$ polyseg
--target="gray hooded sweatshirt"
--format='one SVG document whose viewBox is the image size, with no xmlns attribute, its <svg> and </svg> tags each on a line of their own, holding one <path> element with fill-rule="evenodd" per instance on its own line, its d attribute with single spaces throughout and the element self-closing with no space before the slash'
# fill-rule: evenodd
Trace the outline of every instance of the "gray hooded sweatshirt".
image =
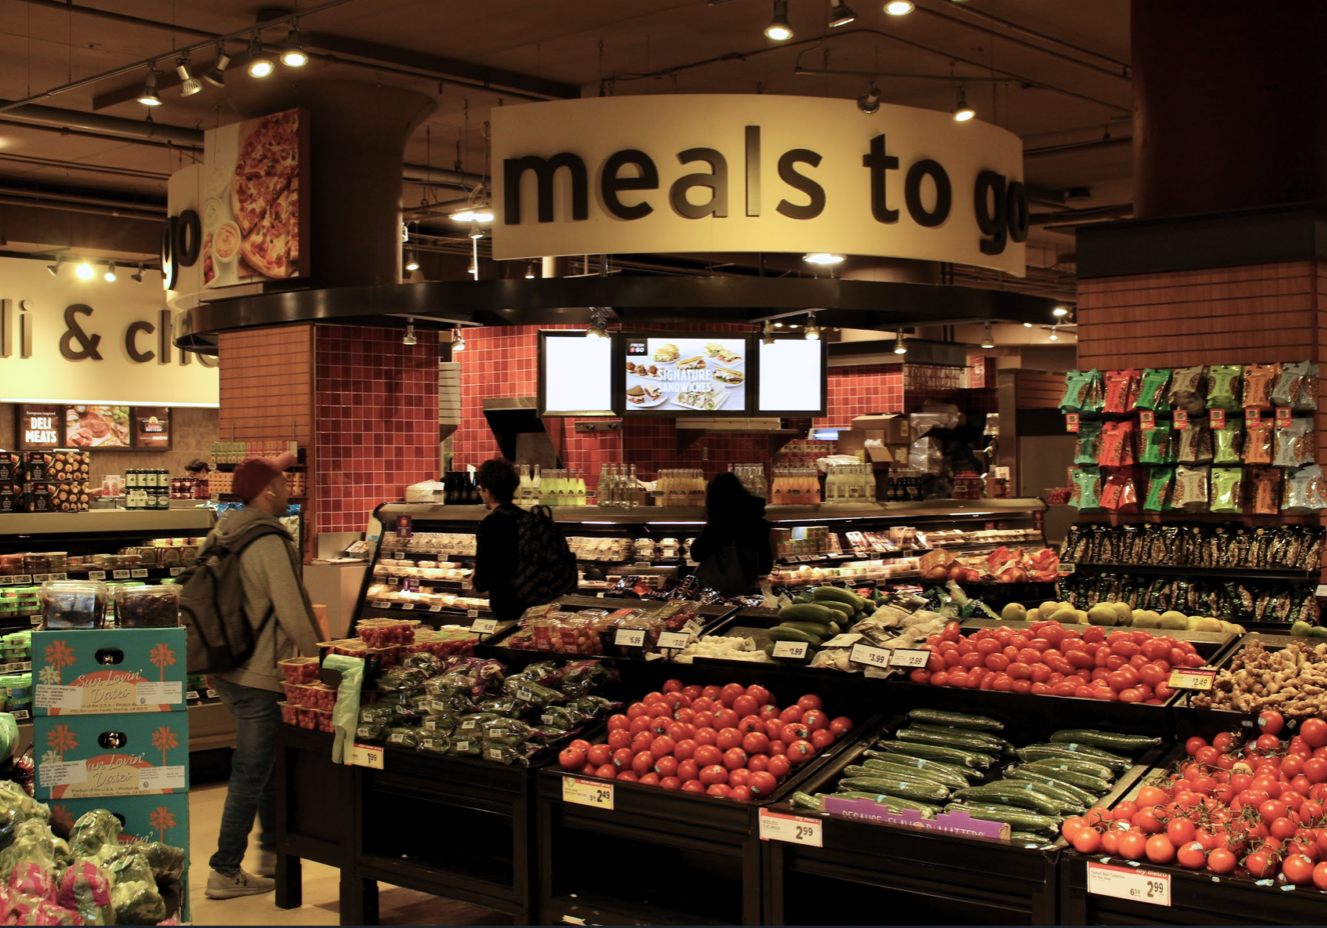
<svg viewBox="0 0 1327 928">
<path fill-rule="evenodd" d="M 254 653 L 241 668 L 215 675 L 232 683 L 281 693 L 284 675 L 276 662 L 296 655 L 317 656 L 319 631 L 299 576 L 300 561 L 288 531 L 280 534 L 266 535 L 250 543 L 240 554 L 240 574 L 245 590 L 246 613 L 256 629 L 270 610 L 274 612 L 258 639 Z M 278 521 L 275 517 L 259 509 L 247 507 L 242 510 L 224 513 L 203 547 L 204 552 L 216 537 L 232 537 L 258 520 Z"/>
</svg>

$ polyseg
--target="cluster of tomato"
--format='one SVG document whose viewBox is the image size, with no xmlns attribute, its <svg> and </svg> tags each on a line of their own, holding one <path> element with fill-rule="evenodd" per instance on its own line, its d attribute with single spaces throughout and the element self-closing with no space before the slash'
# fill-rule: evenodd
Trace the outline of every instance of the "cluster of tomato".
<svg viewBox="0 0 1327 928">
<path fill-rule="evenodd" d="M 385 648 L 413 644 L 415 637 L 415 626 L 420 623 L 414 621 L 385 619 L 360 620 L 356 630 L 359 638 L 371 648 Z"/>
<path fill-rule="evenodd" d="M 585 775 L 745 801 L 767 797 L 794 768 L 809 761 L 854 727 L 847 717 L 829 719 L 818 696 L 806 695 L 781 710 L 767 688 L 759 685 L 687 686 L 678 680 L 668 680 L 660 692 L 653 692 L 608 720 L 607 742 L 596 744 L 575 740 L 559 754 L 562 769 Z"/>
<path fill-rule="evenodd" d="M 1268 711 L 1259 716 L 1260 734 L 1245 741 L 1236 733 L 1219 733 L 1210 744 L 1203 737 L 1190 737 L 1184 746 L 1190 758 L 1162 783 L 1143 786 L 1134 800 L 1121 802 L 1112 809 L 1092 808 L 1086 815 L 1065 819 L 1061 834 L 1083 854 L 1103 853 L 1159 864 L 1177 863 L 1183 868 L 1223 874 L 1246 874 L 1258 879 L 1279 878 L 1288 884 L 1327 886 L 1327 720 L 1307 719 L 1287 742 L 1280 737 L 1286 723 L 1279 712 Z"/>
<path fill-rule="evenodd" d="M 925 667 L 910 672 L 911 681 L 921 684 L 1154 704 L 1163 704 L 1174 692 L 1167 683 L 1174 667 L 1203 667 L 1204 661 L 1191 642 L 1140 631 L 1117 630 L 1109 633 L 1101 626 L 1066 626 L 1050 621 L 1035 623 L 1027 631 L 1003 627 L 981 629 L 965 638 L 958 623 L 950 623 L 941 634 L 927 638 L 927 646 L 934 652 Z"/>
</svg>

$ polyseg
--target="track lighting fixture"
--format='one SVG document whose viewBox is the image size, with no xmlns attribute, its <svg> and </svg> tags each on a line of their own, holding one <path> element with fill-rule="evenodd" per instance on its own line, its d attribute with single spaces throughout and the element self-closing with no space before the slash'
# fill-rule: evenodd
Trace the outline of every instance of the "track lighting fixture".
<svg viewBox="0 0 1327 928">
<path fill-rule="evenodd" d="M 143 88 L 137 100 L 140 104 L 151 107 L 163 105 L 157 91 L 157 72 L 154 67 L 150 66 Z"/>
<path fill-rule="evenodd" d="M 1050 341 L 1058 341 L 1058 331 L 1057 333 L 1058 326 L 1052 326 L 1049 338 Z"/>
<path fill-rule="evenodd" d="M 984 326 L 983 336 L 981 344 L 981 348 L 991 348 L 995 347 L 991 323 L 987 322 Z"/>
<path fill-rule="evenodd" d="M 857 101 L 857 105 L 859 109 L 863 114 L 870 115 L 874 114 L 880 110 L 880 92 L 874 83 L 869 85 L 868 91 L 860 96 Z"/>
<path fill-rule="evenodd" d="M 177 73 L 181 79 L 181 97 L 189 97 L 202 91 L 202 82 L 192 75 L 188 57 L 177 58 Z"/>
<path fill-rule="evenodd" d="M 466 344 L 462 331 L 458 329 L 453 330 L 452 351 L 457 352 L 465 350 Z"/>
<path fill-rule="evenodd" d="M 805 328 L 803 337 L 807 340 L 815 341 L 820 339 L 821 333 L 821 328 L 817 325 L 815 312 L 808 313 L 808 320 Z"/>
<path fill-rule="evenodd" d="M 79 278 L 85 280 L 90 280 L 94 275 L 94 270 L 90 264 L 85 261 L 78 263 L 76 269 L 76 273 Z"/>
<path fill-rule="evenodd" d="M 594 341 L 609 338 L 609 333 L 607 327 L 607 311 L 597 307 L 591 307 L 591 320 L 586 332 L 586 337 Z"/>
<path fill-rule="evenodd" d="M 115 262 L 110 261 L 104 274 L 104 279 L 108 282 L 114 282 L 117 278 Z"/>
<path fill-rule="evenodd" d="M 890 0 L 884 4 L 884 9 L 887 14 L 895 16 L 902 16 L 912 12 L 915 8 L 915 4 L 910 0 Z"/>
<path fill-rule="evenodd" d="M 402 344 L 406 346 L 414 346 L 418 343 L 414 332 L 413 319 L 408 317 L 406 332 L 402 340 Z"/>
<path fill-rule="evenodd" d="M 907 353 L 907 348 L 904 339 L 904 335 L 901 329 L 897 331 L 894 352 L 897 355 L 903 355 Z"/>
<path fill-rule="evenodd" d="M 131 279 L 138 284 L 143 284 L 143 277 L 144 265 L 140 263 L 135 273 L 130 275 Z"/>
<path fill-rule="evenodd" d="M 963 85 L 959 83 L 956 90 L 956 100 L 953 117 L 957 122 L 964 122 L 973 118 L 976 114 L 974 109 L 967 104 L 965 96 L 965 89 Z"/>
<path fill-rule="evenodd" d="M 264 53 L 259 35 L 255 33 L 251 40 L 249 47 L 249 56 L 248 73 L 255 78 L 265 78 L 272 74 L 274 67 L 272 60 Z"/>
<path fill-rule="evenodd" d="M 831 0 L 831 6 L 828 24 L 830 28 L 840 27 L 855 21 L 856 15 L 843 0 Z"/>
<path fill-rule="evenodd" d="M 63 257 L 57 257 L 54 264 L 46 266 L 48 271 L 52 276 L 58 276 L 60 266 L 63 262 Z"/>
<path fill-rule="evenodd" d="M 407 248 L 404 266 L 404 271 L 411 272 L 418 270 L 420 266 L 416 256 L 415 250 L 412 246 L 411 248 Z"/>
<path fill-rule="evenodd" d="M 471 221 L 471 227 L 468 234 L 471 239 L 478 239 L 484 237 L 484 233 L 479 225 L 478 218 Z"/>
<path fill-rule="evenodd" d="M 775 328 L 782 328 L 784 325 L 784 323 L 777 321 L 773 323 L 773 324 Z"/>
<path fill-rule="evenodd" d="M 1069 311 L 1067 307 L 1063 306 L 1056 306 L 1052 311 L 1053 316 L 1057 317 L 1063 317 L 1067 315 Z"/>
<path fill-rule="evenodd" d="M 809 253 L 804 256 L 804 260 L 808 263 L 819 265 L 833 265 L 841 263 L 845 260 L 845 256 L 839 254 L 825 253 Z"/>
<path fill-rule="evenodd" d="M 529 261 L 524 274 L 525 279 L 535 279 L 538 275 L 536 274 L 534 261 Z"/>
<path fill-rule="evenodd" d="M 297 26 L 293 23 L 281 54 L 281 60 L 284 65 L 294 68 L 302 67 L 308 63 L 308 55 L 302 47 Z"/>
<path fill-rule="evenodd" d="M 765 37 L 777 41 L 784 41 L 793 37 L 794 33 L 787 16 L 788 10 L 788 0 L 774 0 L 774 14 L 769 24 L 764 31 Z"/>
<path fill-rule="evenodd" d="M 452 220 L 462 222 L 478 222 L 485 223 L 493 221 L 495 215 L 490 207 L 483 205 L 470 206 L 449 215 Z"/>
<path fill-rule="evenodd" d="M 218 44 L 216 60 L 212 68 L 202 75 L 202 79 L 216 87 L 224 87 L 224 73 L 230 61 L 230 57 L 226 54 L 222 45 Z"/>
</svg>

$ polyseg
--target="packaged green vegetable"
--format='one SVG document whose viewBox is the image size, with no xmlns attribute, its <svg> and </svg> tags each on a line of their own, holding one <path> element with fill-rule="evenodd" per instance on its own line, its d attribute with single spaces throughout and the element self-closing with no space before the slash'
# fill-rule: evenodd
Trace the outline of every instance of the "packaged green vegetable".
<svg viewBox="0 0 1327 928">
<path fill-rule="evenodd" d="M 486 723 L 505 718 L 494 713 L 486 713 L 482 712 L 456 717 L 455 731 L 459 734 L 466 735 L 473 733 L 477 737 L 481 737 Z"/>
<path fill-rule="evenodd" d="M 395 691 L 410 695 L 416 695 L 423 690 L 424 683 L 429 677 L 422 669 L 402 667 L 384 673 L 378 680 L 378 689 L 382 692 Z"/>
<path fill-rule="evenodd" d="M 528 766 L 530 755 L 516 746 L 503 743 L 485 742 L 483 746 L 482 757 L 486 760 L 511 765 Z"/>
<path fill-rule="evenodd" d="M 451 753 L 460 756 L 478 757 L 482 755 L 483 742 L 477 733 L 473 738 L 461 736 L 457 733 L 453 735 L 451 746 Z"/>
<path fill-rule="evenodd" d="M 516 718 L 522 715 L 526 708 L 525 704 L 515 697 L 505 696 L 501 697 L 494 697 L 483 700 L 480 704 L 480 711 L 489 712 L 512 718 Z"/>
<path fill-rule="evenodd" d="M 504 692 L 538 709 L 563 701 L 563 695 L 556 690 L 533 681 L 533 679 L 521 675 L 508 678 L 504 683 Z"/>
<path fill-rule="evenodd" d="M 517 719 L 503 718 L 486 722 L 483 727 L 482 736 L 485 743 L 498 743 L 510 745 L 524 744 L 529 738 L 533 730 L 529 725 Z"/>
<path fill-rule="evenodd" d="M 114 925 L 114 912 L 111 877 L 93 861 L 84 859 L 76 862 L 64 872 L 61 878 L 56 900 L 59 905 L 77 912 L 85 925 Z M 180 850 L 181 870 L 183 863 L 183 852 Z M 173 880 L 179 880 L 178 871 Z"/>
<path fill-rule="evenodd" d="M 428 718 L 424 719 L 422 727 L 424 731 L 440 735 L 448 735 L 454 732 L 457 727 L 457 722 L 455 717 L 451 716 L 431 716 Z"/>
<path fill-rule="evenodd" d="M 419 746 L 420 732 L 417 728 L 399 727 L 391 728 L 385 740 L 387 744 L 414 749 Z"/>
<path fill-rule="evenodd" d="M 418 749 L 422 752 L 443 755 L 450 753 L 451 747 L 450 743 L 451 739 L 444 734 L 435 734 L 433 735 L 426 735 L 420 738 Z"/>
</svg>

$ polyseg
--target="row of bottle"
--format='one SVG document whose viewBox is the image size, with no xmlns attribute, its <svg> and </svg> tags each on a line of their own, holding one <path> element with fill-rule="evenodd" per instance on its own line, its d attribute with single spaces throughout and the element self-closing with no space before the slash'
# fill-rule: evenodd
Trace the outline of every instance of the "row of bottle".
<svg viewBox="0 0 1327 928">
<path fill-rule="evenodd" d="M 816 468 L 791 468 L 777 467 L 773 469 L 774 477 L 769 502 L 775 505 L 806 505 L 817 504 L 821 501 L 818 476 Z"/>
<path fill-rule="evenodd" d="M 766 498 L 768 491 L 768 487 L 763 464 L 737 464 L 729 466 L 729 471 L 737 477 L 749 494 L 760 498 Z"/>
<path fill-rule="evenodd" d="M 872 501 L 876 500 L 876 483 L 872 466 L 868 464 L 836 464 L 828 468 L 825 480 L 824 493 L 826 502 Z"/>
<path fill-rule="evenodd" d="M 604 464 L 601 468 L 596 494 L 598 507 L 607 508 L 636 508 L 643 504 L 640 494 L 635 465 L 622 465 Z"/>
<path fill-rule="evenodd" d="M 557 506 L 585 506 L 587 491 L 582 471 L 566 469 L 552 469 L 541 472 L 540 465 L 523 465 L 519 467 L 520 482 L 513 501 L 518 507 L 527 509 L 538 505 Z"/>
<path fill-rule="evenodd" d="M 705 501 L 706 482 L 702 469 L 670 469 L 660 471 L 656 489 L 658 505 L 679 507 L 694 506 L 703 506 Z"/>
</svg>

